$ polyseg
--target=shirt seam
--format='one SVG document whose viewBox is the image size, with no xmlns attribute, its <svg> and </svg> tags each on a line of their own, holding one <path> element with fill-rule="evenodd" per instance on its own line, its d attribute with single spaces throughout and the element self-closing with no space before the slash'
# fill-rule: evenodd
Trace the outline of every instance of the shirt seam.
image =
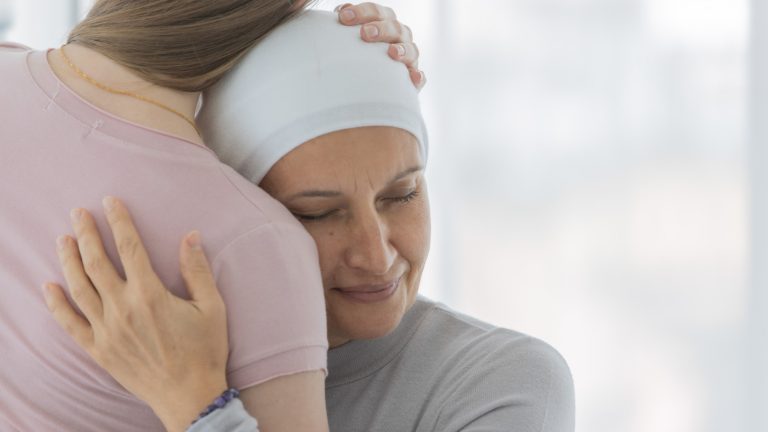
<svg viewBox="0 0 768 432">
<path fill-rule="evenodd" d="M 327 350 L 327 343 L 321 343 L 313 342 L 311 343 L 297 343 L 286 348 L 282 348 L 278 351 L 272 352 L 266 355 L 263 355 L 254 360 L 253 360 L 246 364 L 238 367 L 231 370 L 227 371 L 227 375 L 237 373 L 258 363 L 267 359 L 296 351 L 319 348 Z"/>
<path fill-rule="evenodd" d="M 46 91 L 37 81 L 30 65 L 30 56 L 38 52 L 47 57 L 47 51 L 36 51 L 31 49 L 26 52 L 24 61 L 24 65 L 26 73 L 25 78 L 29 79 L 42 96 L 46 98 L 49 102 L 55 105 L 69 118 L 79 124 L 91 130 L 96 130 L 100 133 L 118 140 L 122 142 L 129 142 L 122 137 L 117 136 L 107 132 L 84 121 L 71 113 L 57 101 L 58 93 L 63 90 L 71 92 L 75 95 L 90 107 L 106 117 L 110 117 L 114 120 L 124 123 L 129 126 L 140 128 L 148 132 L 157 134 L 167 138 L 179 140 L 182 143 L 191 145 L 198 149 L 203 150 L 206 154 L 214 156 L 214 159 L 219 161 L 213 150 L 205 145 L 199 145 L 174 135 L 137 124 L 97 107 L 84 99 L 61 81 L 58 77 L 55 77 L 56 81 L 56 93 L 52 98 Z"/>
<path fill-rule="evenodd" d="M 258 203 L 242 191 L 242 189 L 236 184 L 235 184 L 225 170 L 224 166 L 228 166 L 229 165 L 224 165 L 221 161 L 217 159 L 219 163 L 218 169 L 220 173 L 224 176 L 226 180 L 238 193 L 244 199 L 252 205 L 263 213 L 266 218 L 267 214 Z M 268 218 L 267 220 L 269 224 L 274 223 L 272 219 Z M 255 187 L 259 188 L 258 184 L 252 183 Z M 270 199 L 273 199 L 270 195 Z"/>
<path fill-rule="evenodd" d="M 276 231 L 277 227 L 284 227 L 290 229 L 296 229 L 290 224 L 283 222 L 267 220 L 267 221 L 256 227 L 246 231 L 238 235 L 219 250 L 211 261 L 211 266 L 212 268 L 216 266 L 223 255 L 232 247 L 247 236 L 251 235 L 263 230 L 271 229 Z M 257 209 L 262 210 L 258 206 Z"/>
</svg>

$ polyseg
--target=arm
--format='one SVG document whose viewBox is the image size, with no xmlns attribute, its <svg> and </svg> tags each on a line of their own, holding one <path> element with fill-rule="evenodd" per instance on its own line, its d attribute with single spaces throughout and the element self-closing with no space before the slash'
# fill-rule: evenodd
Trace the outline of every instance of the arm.
<svg viewBox="0 0 768 432">
<path fill-rule="evenodd" d="M 105 210 L 126 275 L 125 281 L 117 273 L 105 252 L 93 219 L 85 210 L 75 210 L 72 222 L 78 241 L 64 235 L 59 240 L 58 252 L 73 301 L 84 314 L 80 316 L 68 302 L 61 288 L 54 284 L 47 284 L 46 301 L 58 323 L 106 370 L 125 388 L 150 405 L 169 431 L 184 431 L 204 408 L 227 387 L 225 372 L 228 348 L 225 306 L 217 290 L 197 233 L 193 232 L 184 239 L 180 251 L 180 262 L 191 300 L 185 300 L 171 294 L 157 278 L 126 208 L 119 201 L 105 201 Z M 327 431 L 322 371 L 286 375 L 243 390 L 241 395 L 247 410 L 260 418 L 262 431 Z"/>
<path fill-rule="evenodd" d="M 324 413 L 325 407 L 324 402 L 318 405 L 318 399 L 299 402 L 292 400 L 296 394 L 307 395 L 315 392 L 305 392 L 306 387 L 305 378 L 299 374 L 278 378 L 256 387 L 249 389 L 241 395 L 243 402 L 254 408 L 248 410 L 257 417 L 265 428 L 283 428 L 290 427 L 290 430 L 319 430 L 318 426 L 310 421 Z M 215 411 L 194 424 L 187 432 L 258 432 L 258 426 L 256 421 L 238 400 L 234 400 L 223 409 Z M 296 421 L 304 423 L 299 425 L 282 425 L 284 416 L 272 416 L 276 413 L 287 414 L 288 409 L 292 410 Z M 322 386 L 324 378 L 320 372 L 309 372 L 318 376 L 309 378 L 321 385 L 316 389 L 323 391 Z M 308 406 L 315 412 L 310 412 L 303 410 Z"/>
<path fill-rule="evenodd" d="M 479 347 L 477 354 L 467 361 L 460 374 L 447 376 L 445 380 L 452 380 L 452 392 L 443 402 L 436 430 L 448 432 L 504 432 L 508 431 L 555 432 L 573 432 L 575 427 L 574 413 L 575 409 L 573 380 L 569 368 L 562 356 L 551 346 L 534 338 L 528 338 L 524 344 L 506 345 L 501 341 Z"/>
</svg>

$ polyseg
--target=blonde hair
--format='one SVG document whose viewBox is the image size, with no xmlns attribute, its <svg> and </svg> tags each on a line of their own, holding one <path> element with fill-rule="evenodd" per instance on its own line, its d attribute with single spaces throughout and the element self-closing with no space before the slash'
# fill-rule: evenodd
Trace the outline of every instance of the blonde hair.
<svg viewBox="0 0 768 432">
<path fill-rule="evenodd" d="M 87 17 L 72 30 L 67 43 L 75 43 L 92 49 L 130 69 L 149 82 L 165 87 L 183 91 L 202 91 L 216 82 L 260 39 L 275 27 L 307 6 L 311 0 L 296 8 L 291 0 L 98 0 Z"/>
</svg>

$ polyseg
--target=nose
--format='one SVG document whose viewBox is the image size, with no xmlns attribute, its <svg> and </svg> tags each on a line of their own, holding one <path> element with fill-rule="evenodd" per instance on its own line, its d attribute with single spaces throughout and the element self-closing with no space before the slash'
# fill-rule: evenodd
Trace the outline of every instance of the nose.
<svg viewBox="0 0 768 432">
<path fill-rule="evenodd" d="M 388 227 L 377 212 L 373 211 L 368 214 L 356 217 L 351 222 L 349 242 L 346 253 L 346 260 L 349 267 L 369 273 L 382 275 L 388 273 L 395 261 L 397 252 L 390 241 Z"/>
</svg>

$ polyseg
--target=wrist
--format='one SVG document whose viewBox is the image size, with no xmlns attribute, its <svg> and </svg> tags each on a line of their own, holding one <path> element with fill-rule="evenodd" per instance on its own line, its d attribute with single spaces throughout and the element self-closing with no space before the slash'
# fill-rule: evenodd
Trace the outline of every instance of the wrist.
<svg viewBox="0 0 768 432">
<path fill-rule="evenodd" d="M 206 409 L 201 412 L 192 424 L 194 424 L 199 421 L 218 410 L 223 409 L 227 405 L 233 400 L 239 398 L 239 391 L 234 388 L 229 388 L 217 397 L 212 403 L 208 405 Z"/>
<path fill-rule="evenodd" d="M 185 432 L 189 427 L 208 406 L 228 388 L 227 381 L 223 378 L 210 381 L 196 381 L 187 386 L 178 386 L 173 393 L 165 392 L 163 400 L 155 404 L 151 404 L 156 414 L 160 419 L 168 432 Z"/>
</svg>

